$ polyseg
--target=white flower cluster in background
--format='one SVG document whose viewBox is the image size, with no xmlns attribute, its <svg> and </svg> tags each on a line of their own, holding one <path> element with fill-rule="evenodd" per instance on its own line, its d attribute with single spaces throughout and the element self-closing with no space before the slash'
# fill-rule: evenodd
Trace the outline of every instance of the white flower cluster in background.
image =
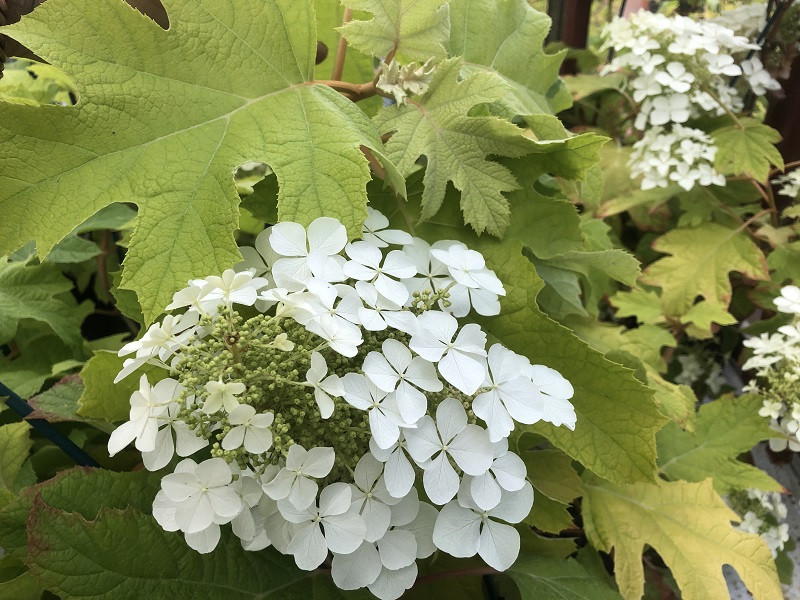
<svg viewBox="0 0 800 600">
<path fill-rule="evenodd" d="M 646 190 L 658 187 L 666 188 L 669 184 L 674 182 L 687 191 L 698 185 L 704 186 L 715 185 L 725 186 L 726 178 L 714 169 L 714 159 L 717 149 L 710 137 L 701 130 L 675 125 L 670 130 L 660 127 L 652 127 L 634 144 L 629 164 L 633 177 L 642 176 L 641 189 Z"/>
<path fill-rule="evenodd" d="M 752 355 L 743 366 L 744 370 L 755 369 L 759 380 L 750 381 L 747 387 L 748 391 L 754 391 L 764 396 L 763 406 L 759 411 L 759 415 L 770 420 L 772 428 L 780 435 L 769 440 L 769 446 L 774 451 L 782 451 L 788 449 L 795 452 L 800 452 L 800 287 L 789 285 L 781 288 L 781 295 L 773 300 L 778 310 L 795 316 L 793 323 L 779 327 L 776 333 L 766 333 L 745 340 L 744 345 L 752 350 Z"/>
<path fill-rule="evenodd" d="M 604 28 L 604 48 L 614 48 L 616 55 L 603 69 L 603 73 L 620 71 L 626 74 L 631 96 L 640 106 L 634 125 L 636 129 L 647 132 L 637 144 L 629 164 L 637 175 L 643 175 L 642 188 L 665 187 L 673 180 L 687 190 L 696 185 L 724 185 L 724 178 L 713 169 L 714 147 L 709 137 L 700 130 L 684 125 L 694 118 L 740 112 L 744 106 L 741 89 L 730 86 L 731 78 L 740 77 L 756 95 L 763 95 L 769 90 L 780 89 L 780 84 L 765 70 L 758 57 L 746 58 L 747 52 L 760 48 L 747 38 L 716 22 L 640 11 L 625 18 L 616 18 Z M 656 166 L 654 161 L 669 151 L 681 148 L 684 141 L 689 150 L 668 158 L 668 166 Z M 640 158 L 646 163 L 638 166 Z"/>
<path fill-rule="evenodd" d="M 766 17 L 767 7 L 766 3 L 757 3 L 744 4 L 724 11 L 709 21 L 731 30 L 737 35 L 753 40 L 761 33 L 766 23 Z"/>
<path fill-rule="evenodd" d="M 220 526 L 228 523 L 246 550 L 259 550 L 271 545 L 308 571 L 329 564 L 336 586 L 349 590 L 365 587 L 381 599 L 397 599 L 417 578 L 417 561 L 439 550 L 460 558 L 478 555 L 496 570 L 509 569 L 519 553 L 520 537 L 516 527 L 530 512 L 534 497 L 523 460 L 509 449 L 507 438 L 517 423 L 531 424 L 542 420 L 574 429 L 573 388 L 559 373 L 495 343 L 488 345 L 486 333 L 463 317 L 499 314 L 504 287 L 479 253 L 454 240 L 429 243 L 389 227 L 385 216 L 370 208 L 361 240 L 348 243 L 345 227 L 333 218 L 318 218 L 307 227 L 291 222 L 278 223 L 257 236 L 254 248 L 241 248 L 245 261 L 223 274 L 193 281 L 176 295 L 167 310 L 177 310 L 120 351 L 126 358 L 120 379 L 147 363 L 159 365 L 171 375 L 152 385 L 145 374 L 131 400 L 130 420 L 114 430 L 108 445 L 112 456 L 133 441 L 148 470 L 164 469 L 176 454 L 184 459 L 163 480 L 152 511 L 164 530 L 183 532 L 188 545 L 200 552 L 211 552 L 220 541 Z"/>
<path fill-rule="evenodd" d="M 743 521 L 736 527 L 743 531 L 759 535 L 765 541 L 774 557 L 784 549 L 785 544 L 789 539 L 789 525 L 785 522 L 788 512 L 787 508 L 779 493 L 751 489 L 736 492 L 729 497 L 729 501 L 741 516 Z"/>
<path fill-rule="evenodd" d="M 778 177 L 771 182 L 774 184 L 780 186 L 779 194 L 794 199 L 800 198 L 800 169 L 796 169 L 788 173 Z"/>
</svg>

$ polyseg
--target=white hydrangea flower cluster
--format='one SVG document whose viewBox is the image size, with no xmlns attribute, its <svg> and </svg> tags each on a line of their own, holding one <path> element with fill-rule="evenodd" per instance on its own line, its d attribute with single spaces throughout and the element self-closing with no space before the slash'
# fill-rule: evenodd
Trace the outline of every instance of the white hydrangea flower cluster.
<svg viewBox="0 0 800 600">
<path fill-rule="evenodd" d="M 796 169 L 788 173 L 778 177 L 771 182 L 780 187 L 779 194 L 793 199 L 797 199 L 800 198 L 800 169 Z"/>
<path fill-rule="evenodd" d="M 753 489 L 733 493 L 729 500 L 742 517 L 742 522 L 736 527 L 743 531 L 761 536 L 767 544 L 774 558 L 784 547 L 789 538 L 789 525 L 785 522 L 788 512 L 787 507 L 783 501 L 780 494 L 775 492 L 769 492 Z"/>
<path fill-rule="evenodd" d="M 674 182 L 687 191 L 698 185 L 704 186 L 715 185 L 725 186 L 726 178 L 715 170 L 714 159 L 717 149 L 710 136 L 698 129 L 674 125 L 670 130 L 660 127 L 655 127 L 645 132 L 642 138 L 634 144 L 629 164 L 633 177 L 641 177 L 641 189 L 646 190 L 658 187 L 667 187 L 670 182 Z"/>
<path fill-rule="evenodd" d="M 718 23 L 641 11 L 624 18 L 616 18 L 604 28 L 604 48 L 614 48 L 616 55 L 604 69 L 603 73 L 622 71 L 627 73 L 632 97 L 641 106 L 633 126 L 647 134 L 634 145 L 634 153 L 629 163 L 637 175 L 643 175 L 642 188 L 666 187 L 670 181 L 678 182 L 686 190 L 696 185 L 724 185 L 724 178 L 713 169 L 714 148 L 705 132 L 682 125 L 696 117 L 740 112 L 744 108 L 741 92 L 730 84 L 731 78 L 741 76 L 756 95 L 764 95 L 768 90 L 780 89 L 780 84 L 770 76 L 756 56 L 746 60 L 746 52 L 760 48 L 747 38 Z M 669 151 L 684 148 L 688 149 L 657 165 L 655 161 Z"/>
<path fill-rule="evenodd" d="M 308 571 L 329 564 L 335 585 L 348 590 L 366 587 L 380 599 L 397 599 L 417 578 L 417 561 L 439 549 L 459 558 L 480 555 L 491 567 L 504 571 L 516 560 L 521 542 L 515 526 L 529 514 L 534 499 L 523 460 L 509 449 L 507 438 L 517 423 L 531 424 L 542 420 L 574 429 L 573 388 L 557 371 L 531 362 L 498 343 L 490 345 L 479 325 L 458 320 L 471 314 L 498 315 L 505 288 L 480 254 L 457 241 L 426 242 L 403 231 L 388 229 L 388 219 L 370 208 L 361 240 L 349 243 L 344 225 L 332 218 L 318 218 L 306 228 L 297 223 L 281 222 L 261 233 L 235 270 L 193 281 L 176 295 L 167 309 L 184 311 L 169 315 L 119 352 L 126 360 L 119 379 L 149 362 L 169 370 L 170 376 L 152 385 L 145 374 L 131 400 L 130 420 L 114 430 L 108 445 L 112 456 L 133 441 L 148 470 L 164 469 L 176 454 L 184 459 L 163 480 L 152 511 L 165 531 L 182 531 L 188 544 L 199 552 L 211 552 L 220 541 L 220 526 L 228 523 L 246 550 L 259 550 L 271 545 Z"/>
<path fill-rule="evenodd" d="M 761 386 L 755 379 L 748 384 L 747 390 L 760 393 L 765 397 L 758 415 L 770 419 L 772 428 L 781 436 L 769 439 L 769 447 L 776 452 L 788 449 L 795 452 L 800 452 L 800 287 L 789 285 L 781 288 L 781 295 L 774 299 L 778 311 L 795 315 L 794 323 L 779 327 L 776 333 L 766 333 L 744 340 L 744 345 L 752 350 L 753 354 L 743 366 L 744 370 L 755 369 L 758 377 L 766 382 Z"/>
</svg>

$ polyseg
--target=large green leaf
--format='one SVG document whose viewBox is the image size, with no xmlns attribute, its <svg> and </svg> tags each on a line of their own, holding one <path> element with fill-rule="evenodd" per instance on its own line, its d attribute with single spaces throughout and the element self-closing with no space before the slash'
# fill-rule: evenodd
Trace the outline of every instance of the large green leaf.
<svg viewBox="0 0 800 600">
<path fill-rule="evenodd" d="M 374 16 L 369 20 L 352 20 L 340 29 L 349 44 L 366 53 L 378 57 L 385 57 L 393 51 L 402 58 L 421 61 L 444 56 L 446 52 L 444 46 L 449 34 L 448 6 L 446 0 L 344 0 L 344 4 L 354 9 L 371 12 Z"/>
<path fill-rule="evenodd" d="M 681 590 L 683 600 L 726 600 L 730 597 L 722 571 L 723 563 L 733 566 L 754 597 L 760 600 L 781 600 L 783 596 L 770 550 L 760 536 L 735 529 L 731 524 L 740 520 L 715 492 L 710 479 L 700 483 L 677 481 L 618 486 L 589 475 L 584 478 L 583 514 L 585 529 L 590 542 L 597 549 L 608 553 L 614 548 L 615 576 L 623 597 L 629 600 L 638 600 L 644 592 L 644 577 L 642 555 L 645 545 L 652 547 L 670 568 Z"/>
<path fill-rule="evenodd" d="M 700 226 L 675 229 L 658 238 L 653 245 L 654 250 L 672 255 L 658 260 L 647 268 L 642 275 L 642 281 L 662 288 L 661 300 L 665 315 L 680 316 L 686 314 L 694 303 L 696 296 L 701 295 L 706 301 L 724 309 L 729 305 L 732 291 L 728 272 L 737 271 L 753 279 L 763 280 L 768 278 L 767 264 L 762 251 L 745 233 L 738 229 L 729 229 L 713 223 L 706 223 Z"/>
<path fill-rule="evenodd" d="M 620 599 L 619 594 L 607 586 L 606 582 L 590 573 L 579 563 L 571 558 L 566 561 L 540 556 L 523 556 L 508 570 L 508 574 L 518 586 L 522 600 L 609 600 Z"/>
<path fill-rule="evenodd" d="M 77 347 L 82 344 L 80 329 L 82 315 L 70 304 L 58 296 L 72 289 L 72 282 L 61 274 L 55 266 L 50 264 L 28 265 L 21 262 L 9 262 L 0 256 L 0 343 L 9 341 L 16 333 L 20 320 L 31 319 L 47 323 L 57 335 L 69 345 Z M 4 213 L 4 218 L 0 220 L 0 229 L 7 220 Z"/>
<path fill-rule="evenodd" d="M 238 199 L 233 178 L 235 167 L 251 159 L 268 163 L 280 181 L 279 218 L 307 223 L 322 214 L 339 218 L 355 236 L 366 214 L 365 186 L 371 175 L 361 147 L 370 147 L 380 160 L 382 144 L 370 120 L 353 104 L 327 86 L 312 84 L 316 43 L 312 0 L 172 0 L 165 2 L 171 26 L 167 32 L 121 0 L 52 0 L 4 31 L 74 78 L 81 100 L 77 107 L 3 105 L 0 120 L 0 144 L 8 150 L 0 164 L 0 249 L 15 249 L 35 237 L 39 253 L 44 255 L 71 230 L 106 205 L 121 200 L 137 203 L 139 210 L 124 269 L 122 287 L 136 291 L 148 322 L 158 315 L 174 293 L 191 278 L 221 271 L 240 259 L 233 237 L 238 221 Z M 397 173 L 384 161 L 390 177 Z"/>
<path fill-rule="evenodd" d="M 550 18 L 532 8 L 526 0 L 454 0 L 450 3 L 451 27 L 449 48 L 450 56 L 464 56 L 466 74 L 486 70 L 499 73 L 508 84 L 507 91 L 498 102 L 507 116 L 519 115 L 525 117 L 542 113 L 551 114 L 568 108 L 572 101 L 569 93 L 557 75 L 566 51 L 546 55 L 542 47 L 551 25 Z"/>
<path fill-rule="evenodd" d="M 345 598 L 345 592 L 337 589 L 329 576 L 298 570 L 291 557 L 281 555 L 271 549 L 256 553 L 243 550 L 239 540 L 233 535 L 225 535 L 214 553 L 202 555 L 188 549 L 180 533 L 166 533 L 152 517 L 135 510 L 101 509 L 96 520 L 88 521 L 81 515 L 52 508 L 37 498 L 28 521 L 29 551 L 28 562 L 32 573 L 45 588 L 57 594 L 76 600 L 116 600 L 120 598 L 146 598 L 154 600 L 192 600 L 199 598 L 210 600 L 283 600 L 298 599 L 329 600 Z M 365 593 L 348 594 L 346 598 L 367 597 Z"/>
<path fill-rule="evenodd" d="M 718 149 L 715 158 L 716 168 L 724 174 L 745 175 L 755 178 L 757 181 L 766 182 L 772 165 L 782 169 L 784 164 L 780 153 L 774 144 L 780 141 L 781 137 L 777 131 L 753 118 L 741 119 L 740 124 L 728 126 L 711 133 Z"/>
<path fill-rule="evenodd" d="M 726 493 L 733 489 L 754 488 L 780 492 L 784 487 L 757 467 L 741 462 L 736 458 L 741 454 L 748 451 L 759 442 L 773 435 L 768 420 L 757 414 L 764 400 L 755 394 L 736 397 L 727 396 L 701 406 L 694 427 L 694 433 L 683 431 L 676 423 L 670 423 L 657 434 L 658 461 L 661 472 L 673 480 L 679 479 L 697 482 L 712 477 L 718 493 Z"/>
</svg>

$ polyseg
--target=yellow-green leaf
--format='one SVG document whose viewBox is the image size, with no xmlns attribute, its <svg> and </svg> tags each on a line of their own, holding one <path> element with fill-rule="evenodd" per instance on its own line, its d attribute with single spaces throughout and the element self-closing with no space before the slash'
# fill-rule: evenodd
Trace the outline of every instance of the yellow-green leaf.
<svg viewBox="0 0 800 600">
<path fill-rule="evenodd" d="M 596 549 L 608 552 L 614 551 L 615 577 L 621 593 L 626 600 L 640 600 L 644 591 L 644 577 L 642 554 L 646 545 L 654 549 L 670 569 L 681 590 L 683 600 L 729 600 L 730 596 L 721 568 L 726 563 L 734 568 L 754 597 L 760 600 L 782 600 L 783 596 L 771 552 L 764 541 L 757 535 L 734 529 L 731 523 L 741 520 L 716 493 L 710 480 L 698 483 L 680 481 L 651 483 L 617 486 L 589 474 L 584 477 L 583 515 L 585 529 L 590 542 Z"/>
<path fill-rule="evenodd" d="M 736 175 L 747 175 L 761 182 L 766 182 L 772 165 L 782 170 L 784 163 L 780 153 L 774 145 L 781 140 L 780 134 L 774 129 L 753 118 L 745 118 L 740 120 L 740 124 L 728 126 L 712 132 L 717 148 L 715 160 L 717 170 L 725 174 Z"/>
<path fill-rule="evenodd" d="M 653 245 L 654 250 L 672 255 L 657 260 L 643 272 L 641 279 L 644 283 L 661 287 L 661 299 L 665 314 L 671 316 L 685 315 L 693 305 L 696 298 L 699 294 L 708 302 L 724 309 L 729 305 L 732 291 L 729 276 L 730 271 L 737 271 L 755 280 L 764 280 L 768 278 L 767 264 L 764 255 L 757 245 L 740 229 L 729 229 L 713 223 L 705 223 L 700 226 L 674 229 L 656 240 Z"/>
</svg>

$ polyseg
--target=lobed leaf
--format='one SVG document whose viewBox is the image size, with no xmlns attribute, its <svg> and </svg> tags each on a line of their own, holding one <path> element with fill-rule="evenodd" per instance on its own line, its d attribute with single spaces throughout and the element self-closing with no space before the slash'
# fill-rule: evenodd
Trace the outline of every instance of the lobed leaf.
<svg viewBox="0 0 800 600">
<path fill-rule="evenodd" d="M 371 177 L 361 146 L 369 148 L 382 161 L 382 144 L 372 124 L 359 108 L 328 87 L 313 84 L 312 74 L 317 47 L 312 0 L 172 0 L 165 2 L 171 26 L 166 31 L 121 0 L 50 0 L 5 32 L 72 77 L 81 97 L 77 107 L 3 105 L 0 121 L 0 144 L 15 151 L 0 163 L 0 248 L 12 250 L 34 238 L 42 257 L 78 225 L 109 204 L 123 200 L 139 207 L 120 286 L 136 292 L 146 320 L 151 322 L 188 279 L 227 269 L 240 258 L 233 236 L 238 220 L 238 199 L 232 173 L 242 163 L 252 160 L 268 163 L 280 182 L 279 218 L 307 223 L 323 214 L 341 219 L 351 235 L 357 234 L 366 215 L 366 184 Z M 386 160 L 384 166 L 396 185 L 403 186 Z"/>
<path fill-rule="evenodd" d="M 679 586 L 684 600 L 725 600 L 730 597 L 721 566 L 728 563 L 735 569 L 755 598 L 762 600 L 781 600 L 783 596 L 770 550 L 760 536 L 734 529 L 731 524 L 740 520 L 715 492 L 710 480 L 694 483 L 684 481 L 649 483 L 618 486 L 588 474 L 584 477 L 583 514 L 585 529 L 590 542 L 596 549 L 609 553 L 614 549 L 615 577 L 622 596 L 628 600 L 640 599 L 644 591 L 644 578 L 642 555 L 646 544 L 654 549 L 669 567 Z"/>
</svg>

